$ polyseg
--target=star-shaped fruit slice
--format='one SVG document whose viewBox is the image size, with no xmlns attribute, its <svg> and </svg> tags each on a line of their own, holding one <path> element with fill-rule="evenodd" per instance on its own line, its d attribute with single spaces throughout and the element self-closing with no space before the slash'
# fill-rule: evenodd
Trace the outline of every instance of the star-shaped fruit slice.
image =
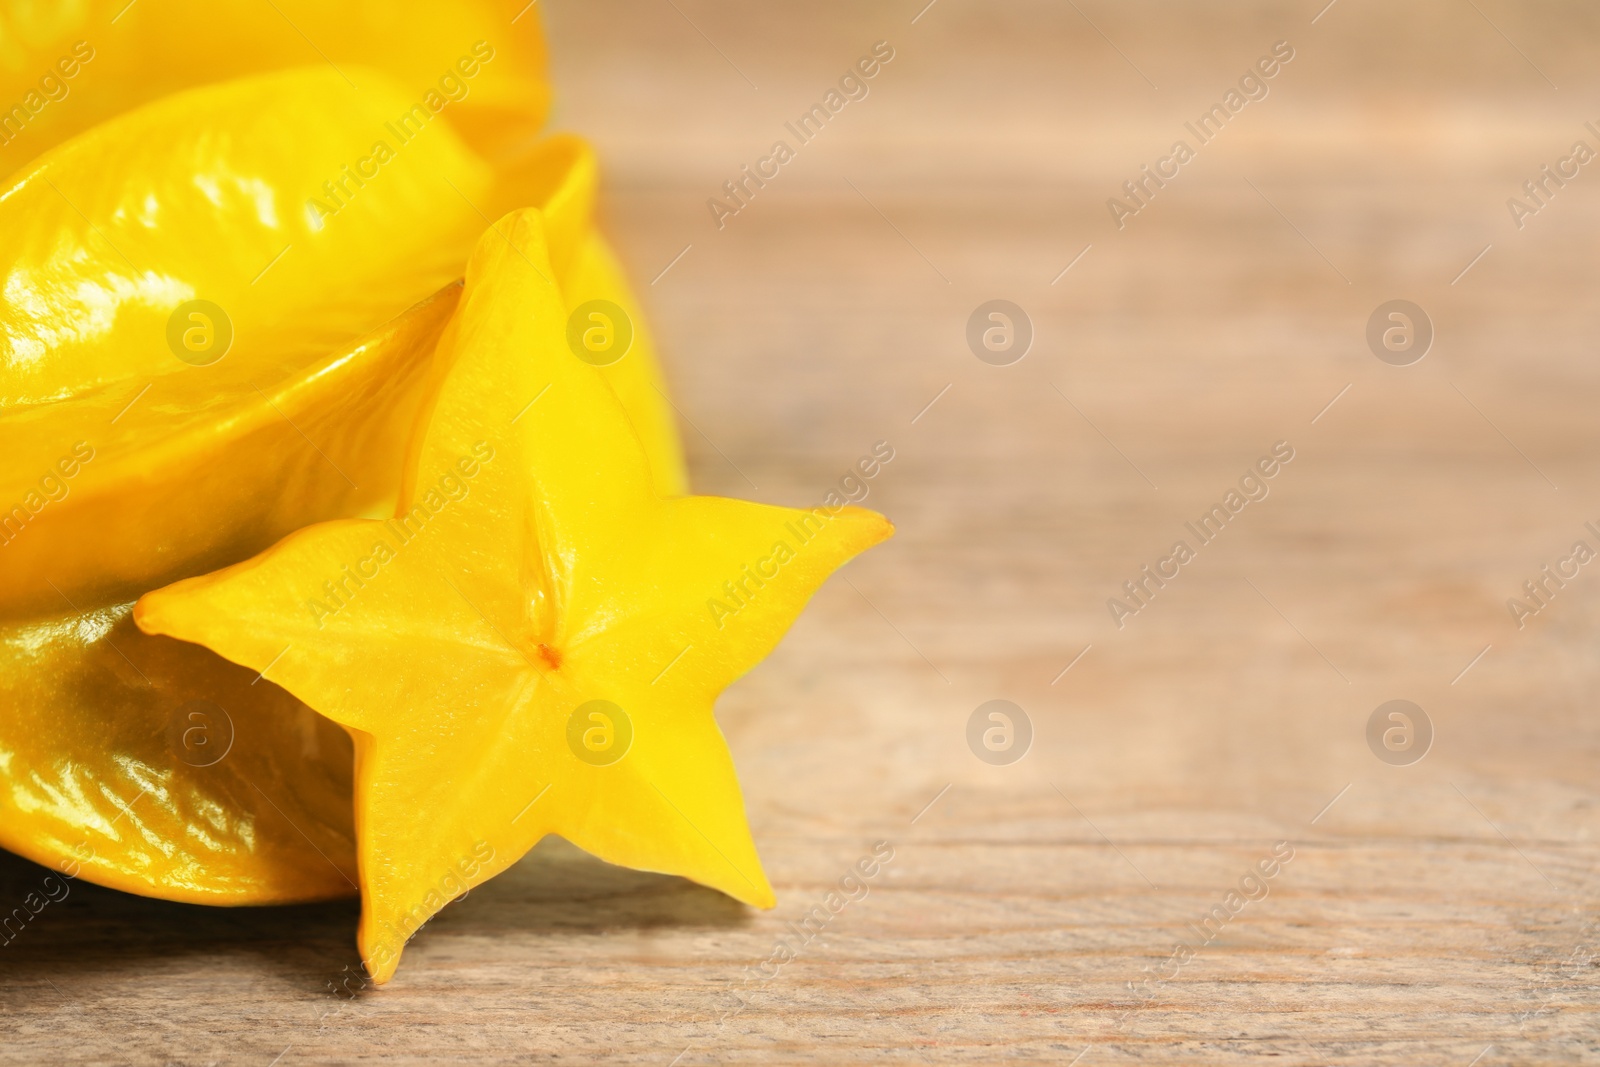
<svg viewBox="0 0 1600 1067">
<path fill-rule="evenodd" d="M 798 510 L 709 497 L 658 495 L 640 434 L 600 370 L 583 357 L 550 270 L 542 215 L 526 209 L 503 219 L 481 238 L 470 260 L 461 304 L 442 342 L 450 368 L 414 443 L 394 519 L 336 521 L 308 527 L 247 562 L 150 593 L 135 608 L 142 629 L 199 643 L 266 676 L 350 731 L 354 739 L 357 846 L 364 905 L 359 941 L 369 971 L 380 984 L 393 976 L 405 940 L 448 901 L 508 867 L 551 832 L 616 864 L 686 876 L 756 906 L 771 907 L 774 897 L 753 846 L 730 754 L 711 712 L 718 693 L 769 653 L 822 581 L 846 560 L 893 533 L 887 519 L 856 507 Z"/>
</svg>

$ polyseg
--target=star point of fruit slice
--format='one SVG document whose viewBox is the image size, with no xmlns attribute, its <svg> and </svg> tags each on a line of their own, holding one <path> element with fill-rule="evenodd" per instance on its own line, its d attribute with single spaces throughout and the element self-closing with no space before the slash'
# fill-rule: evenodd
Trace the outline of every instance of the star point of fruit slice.
<svg viewBox="0 0 1600 1067">
<path fill-rule="evenodd" d="M 830 572 L 893 532 L 883 517 L 854 507 L 798 510 L 716 498 L 662 496 L 637 427 L 601 372 L 567 346 L 567 306 L 551 281 L 543 216 L 529 209 L 500 220 L 480 241 L 469 264 L 465 292 L 447 336 L 449 370 L 411 457 L 402 499 L 392 520 L 348 520 L 307 527 L 252 560 L 145 595 L 134 610 L 141 629 L 199 643 L 275 681 L 351 732 L 356 744 L 356 823 L 364 904 L 359 943 L 375 980 L 389 980 L 408 936 L 452 898 L 512 864 L 546 834 L 556 833 L 610 862 L 689 877 L 759 907 L 775 902 L 751 838 L 730 754 L 711 712 L 716 695 L 770 652 Z"/>
</svg>

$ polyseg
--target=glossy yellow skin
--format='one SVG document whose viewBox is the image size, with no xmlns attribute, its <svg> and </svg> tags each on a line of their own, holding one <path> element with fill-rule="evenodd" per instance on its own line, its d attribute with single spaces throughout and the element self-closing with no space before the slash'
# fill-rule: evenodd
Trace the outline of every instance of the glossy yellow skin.
<svg viewBox="0 0 1600 1067">
<path fill-rule="evenodd" d="M 359 95 L 326 67 L 235 82 L 182 94 L 104 125 L 42 157 L 0 194 L 0 271 L 7 303 L 0 315 L 0 456 L 0 543 L 0 613 L 56 610 L 60 595 L 99 602 L 133 598 L 151 586 L 243 558 L 308 522 L 359 512 L 394 495 L 400 455 L 424 393 L 430 353 L 453 305 L 455 280 L 490 211 L 547 203 L 559 220 L 557 268 L 563 277 L 587 246 L 594 179 L 593 157 L 570 138 L 548 142 L 497 175 L 441 124 L 425 129 L 331 217 L 306 207 L 349 160 L 369 151 L 376 113 L 396 113 L 405 101 L 368 71 Z M 230 317 L 236 337 L 225 357 L 205 367 L 186 364 L 169 348 L 168 321 L 180 303 L 210 299 Z M 95 456 L 62 489 L 48 481 L 61 458 L 82 442 Z M 665 409 L 652 377 L 633 399 L 644 409 Z M 112 525 L 136 527 L 139 537 L 105 538 Z M 643 359 L 619 374 L 655 374 Z"/>
<path fill-rule="evenodd" d="M 0 320 L 0 456 L 0 508 L 9 515 L 78 441 L 95 451 L 64 497 L 15 520 L 0 560 L 0 611 L 53 609 L 60 603 L 51 583 L 72 598 L 131 598 L 155 582 L 249 553 L 306 521 L 341 514 L 382 498 L 390 459 L 372 433 L 402 439 L 412 418 L 404 399 L 449 314 L 448 299 L 400 323 L 393 321 L 455 279 L 482 218 L 451 186 L 482 202 L 495 194 L 495 174 L 442 125 L 426 130 L 338 213 L 317 223 L 303 205 L 370 141 L 369 101 L 398 107 L 399 90 L 384 93 L 375 73 L 359 98 L 326 66 L 195 90 L 120 117 L 42 156 L 0 192 L 0 270 L 6 300 Z M 220 304 L 234 326 L 233 346 L 217 363 L 193 367 L 168 347 L 168 321 L 177 306 L 198 297 Z M 106 541 L 110 523 L 131 525 L 140 535 Z"/>
<path fill-rule="evenodd" d="M 350 745 L 345 733 L 278 688 L 198 647 L 143 634 L 132 624 L 130 603 L 27 622 L 0 624 L 0 703 L 6 710 L 0 741 L 0 845 L 36 861 L 113 888 L 199 904 L 280 903 L 348 896 L 355 892 L 356 870 L 350 800 Z"/>
<path fill-rule="evenodd" d="M 431 90 L 458 96 L 444 112 L 469 146 L 497 161 L 530 145 L 542 125 L 549 103 L 544 46 L 535 11 L 513 21 L 525 4 L 490 0 L 339 0 L 163 0 L 130 4 L 127 0 L 0 0 L 0 110 L 25 107 L 24 125 L 0 129 L 0 178 L 56 144 L 127 110 L 189 88 L 265 72 L 316 65 L 336 67 L 365 89 L 365 81 L 348 68 L 369 67 L 387 76 L 415 102 Z M 474 63 L 473 46 L 482 41 L 494 54 L 487 63 Z M 452 71 L 460 84 L 439 85 Z"/>
<path fill-rule="evenodd" d="M 591 221 L 596 171 L 591 153 L 573 138 L 545 141 L 513 162 L 491 169 L 443 124 L 449 109 L 318 231 L 297 206 L 370 135 L 368 107 L 400 100 L 380 75 L 362 71 L 363 97 L 342 106 L 340 76 L 324 66 L 198 90 L 111 121 L 43 156 L 0 188 L 0 752 L 0 845 L 53 865 L 80 863 L 85 878 L 152 896 L 244 904 L 316 899 L 349 891 L 349 790 L 348 746 L 266 681 L 221 700 L 240 729 L 239 773 L 264 788 L 280 780 L 290 802 L 216 782 L 228 768 L 195 769 L 156 743 L 181 705 L 239 673 L 202 648 L 111 631 L 96 621 L 160 583 L 242 558 L 309 522 L 368 512 L 398 494 L 407 442 L 439 380 L 433 353 L 461 294 L 458 278 L 487 211 L 522 203 L 542 204 L 553 223 L 553 277 L 577 303 L 598 295 L 631 308 L 631 299 Z M 655 362 L 642 340 L 636 355 L 605 372 L 649 438 L 663 492 L 682 492 L 682 463 Z M 173 305 L 196 294 L 228 304 L 238 333 L 232 350 L 212 366 L 189 366 L 166 348 L 165 321 Z M 105 805 L 160 780 L 137 804 L 139 832 L 105 818 Z M 118 669 L 148 645 L 158 668 Z M 307 831 L 273 837 L 287 813 Z M 94 849 L 93 862 L 81 861 L 79 823 Z M 290 250 L 257 280 L 253 276 L 288 244 Z M 213 826 L 196 845 L 194 826 Z"/>
<path fill-rule="evenodd" d="M 252 560 L 145 595 L 134 611 L 144 631 L 197 642 L 265 675 L 351 731 L 356 743 L 356 826 L 364 905 L 359 942 L 368 970 L 380 984 L 392 977 L 408 937 L 451 898 L 510 866 L 546 834 L 557 833 L 613 863 L 683 875 L 762 908 L 775 902 L 750 836 L 732 760 L 711 712 L 716 695 L 770 651 L 819 585 L 844 561 L 893 533 L 885 518 L 858 508 L 799 511 L 718 498 L 661 496 L 647 448 L 605 377 L 569 350 L 565 333 L 568 305 L 553 281 L 545 219 L 528 209 L 501 220 L 478 244 L 468 268 L 464 295 L 444 348 L 451 367 L 420 434 L 394 520 L 340 520 L 303 529 Z M 632 724 L 632 744 L 605 766 L 581 757 L 571 730 L 574 715 L 592 700 L 611 701 Z"/>
</svg>

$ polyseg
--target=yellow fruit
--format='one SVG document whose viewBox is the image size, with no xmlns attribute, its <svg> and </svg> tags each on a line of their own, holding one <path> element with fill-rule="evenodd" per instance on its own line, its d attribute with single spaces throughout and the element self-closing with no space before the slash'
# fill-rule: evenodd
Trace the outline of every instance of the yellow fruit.
<svg viewBox="0 0 1600 1067">
<path fill-rule="evenodd" d="M 352 68 L 371 67 L 395 82 L 411 102 L 443 103 L 441 113 L 475 150 L 496 159 L 526 147 L 537 135 L 549 105 L 544 46 L 535 9 L 496 0 L 398 0 L 327 3 L 319 0 L 43 0 L 0 0 L 0 178 L 59 142 L 127 110 L 186 89 L 260 73 L 316 65 L 340 72 L 365 90 L 365 81 Z"/>
<path fill-rule="evenodd" d="M 760 907 L 774 901 L 751 839 L 731 758 L 711 712 L 716 695 L 769 652 L 828 573 L 893 531 L 883 517 L 852 507 L 793 510 L 709 497 L 662 498 L 649 452 L 616 392 L 568 338 L 569 303 L 553 282 L 545 220 L 532 209 L 501 220 L 478 242 L 446 344 L 447 376 L 418 438 L 394 519 L 327 522 L 301 530 L 252 560 L 145 595 L 134 614 L 144 631 L 196 642 L 269 677 L 353 734 L 356 754 L 356 821 L 364 904 L 359 944 L 375 981 L 391 978 L 406 939 L 448 900 L 511 865 L 547 833 L 557 833 L 612 863 L 684 875 Z"/>
<path fill-rule="evenodd" d="M 88 880 L 123 890 L 195 903 L 260 904 L 326 899 L 355 893 L 356 869 L 350 803 L 350 744 L 344 733 L 282 690 L 196 646 L 145 635 L 132 624 L 130 604 L 0 626 L 0 702 L 7 708 L 0 736 L 0 846 Z"/>
<path fill-rule="evenodd" d="M 348 162 L 370 156 L 372 131 L 403 97 L 368 70 L 359 97 L 325 66 L 199 89 L 121 116 L 46 154 L 0 189 L 0 581 L 0 687 L 11 710 L 0 721 L 0 844 L 51 865 L 79 861 L 77 819 L 95 851 L 82 876 L 147 895 L 242 904 L 320 898 L 339 893 L 349 845 L 348 745 L 266 681 L 239 690 L 233 670 L 205 650 L 106 627 L 137 596 L 162 582 L 240 559 L 307 523 L 386 506 L 399 492 L 406 443 L 439 381 L 433 353 L 462 291 L 457 278 L 488 213 L 526 202 L 546 208 L 555 234 L 553 279 L 576 297 L 633 305 L 591 221 L 596 171 L 589 149 L 571 138 L 547 140 L 514 161 L 492 169 L 440 123 L 422 131 L 345 198 L 330 215 L 308 205 Z M 682 492 L 682 466 L 653 358 L 645 344 L 604 372 L 650 439 L 663 492 Z M 242 733 L 230 761 L 264 792 L 216 782 L 232 768 L 192 768 L 161 741 L 185 702 L 205 698 L 225 707 Z M 223 306 L 234 340 L 215 362 L 168 341 L 173 309 L 196 297 Z M 114 806 L 150 782 L 160 783 L 135 804 L 138 833 Z M 284 812 L 306 832 L 278 836 Z M 220 328 L 217 315 L 205 326 L 182 318 L 183 331 Z M 298 800 L 270 797 L 273 782 Z"/>
<path fill-rule="evenodd" d="M 558 222 L 560 278 L 580 260 L 590 284 L 615 285 L 589 232 L 595 167 L 582 143 L 555 139 L 497 174 L 440 124 L 401 144 L 381 119 L 405 101 L 370 70 L 358 95 L 330 68 L 277 74 L 193 91 L 123 116 L 43 156 L 0 195 L 0 280 L 6 299 L 0 318 L 0 613 L 56 611 L 60 594 L 98 604 L 133 598 L 154 585 L 242 558 L 308 522 L 361 512 L 394 496 L 404 442 L 427 390 L 429 358 L 458 294 L 452 284 L 489 216 L 519 204 L 546 205 Z M 636 377 L 630 397 L 643 422 L 670 426 L 649 359 L 616 368 Z"/>
</svg>

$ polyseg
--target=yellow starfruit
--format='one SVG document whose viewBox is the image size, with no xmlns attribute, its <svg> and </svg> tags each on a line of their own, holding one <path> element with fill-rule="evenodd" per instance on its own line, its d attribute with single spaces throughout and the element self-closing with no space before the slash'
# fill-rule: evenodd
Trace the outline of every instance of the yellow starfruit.
<svg viewBox="0 0 1600 1067">
<path fill-rule="evenodd" d="M 797 510 L 716 498 L 662 496 L 638 427 L 605 379 L 568 340 L 569 310 L 552 278 L 546 222 L 535 209 L 499 221 L 478 243 L 445 345 L 448 373 L 416 440 L 394 518 L 344 520 L 308 526 L 252 560 L 145 595 L 134 610 L 142 630 L 200 643 L 276 682 L 352 733 L 356 755 L 356 828 L 364 905 L 358 941 L 369 971 L 380 984 L 393 976 L 405 940 L 449 899 L 510 866 L 546 834 L 557 833 L 612 863 L 683 875 L 764 908 L 774 899 L 751 840 L 730 754 L 711 712 L 716 695 L 769 652 L 819 585 L 836 567 L 893 532 L 883 517 L 854 507 Z"/>
<path fill-rule="evenodd" d="M 560 280 L 577 263 L 603 287 L 614 283 L 591 232 L 593 157 L 570 138 L 549 142 L 497 175 L 443 127 L 430 128 L 377 163 L 372 141 L 404 98 L 369 71 L 359 94 L 326 68 L 249 79 L 181 94 L 112 121 L 42 157 L 0 193 L 0 367 L 0 612 L 59 609 L 58 593 L 102 603 L 136 596 L 153 585 L 245 557 L 305 523 L 359 512 L 394 495 L 404 442 L 427 388 L 428 357 L 455 301 L 452 284 L 489 215 L 520 205 L 547 206 L 558 219 Z M 643 357 L 615 369 L 642 421 L 665 422 L 653 364 Z M 122 523 L 139 535 L 107 538 Z M 331 177 L 347 197 L 325 193 Z"/>
<path fill-rule="evenodd" d="M 348 778 L 348 747 L 301 742 L 317 728 L 251 728 L 285 714 L 298 722 L 310 714 L 267 682 L 212 697 L 242 732 L 230 759 L 252 783 L 269 767 L 301 805 L 246 788 L 215 789 L 219 770 L 191 767 L 159 740 L 186 703 L 227 682 L 226 665 L 198 646 L 159 642 L 159 669 L 120 669 L 144 645 L 105 623 L 151 586 L 246 556 L 308 522 L 362 512 L 398 493 L 406 441 L 437 381 L 432 353 L 460 295 L 459 273 L 486 216 L 526 202 L 546 209 L 554 237 L 552 275 L 573 306 L 595 299 L 632 309 L 632 299 L 592 224 L 595 161 L 581 141 L 554 138 L 502 167 L 490 169 L 441 124 L 407 142 L 367 185 L 344 181 L 345 199 L 331 215 L 312 205 L 327 173 L 339 173 L 401 91 L 363 71 L 364 96 L 352 97 L 337 72 L 317 67 L 205 88 L 126 114 L 46 154 L 0 189 L 0 565 L 0 693 L 0 845 L 134 893 L 239 904 L 322 898 L 347 888 L 349 795 L 326 786 Z M 648 437 L 663 492 L 682 492 L 682 465 L 657 370 L 634 313 L 635 351 L 603 372 Z M 225 307 L 234 340 L 215 362 L 179 357 L 166 334 L 175 307 L 202 295 Z M 102 804 L 125 800 L 133 782 L 155 783 L 134 808 L 141 821 L 110 821 Z M 219 825 L 197 845 L 183 828 L 198 807 Z M 94 862 L 80 863 L 81 843 L 94 848 Z"/>
</svg>

